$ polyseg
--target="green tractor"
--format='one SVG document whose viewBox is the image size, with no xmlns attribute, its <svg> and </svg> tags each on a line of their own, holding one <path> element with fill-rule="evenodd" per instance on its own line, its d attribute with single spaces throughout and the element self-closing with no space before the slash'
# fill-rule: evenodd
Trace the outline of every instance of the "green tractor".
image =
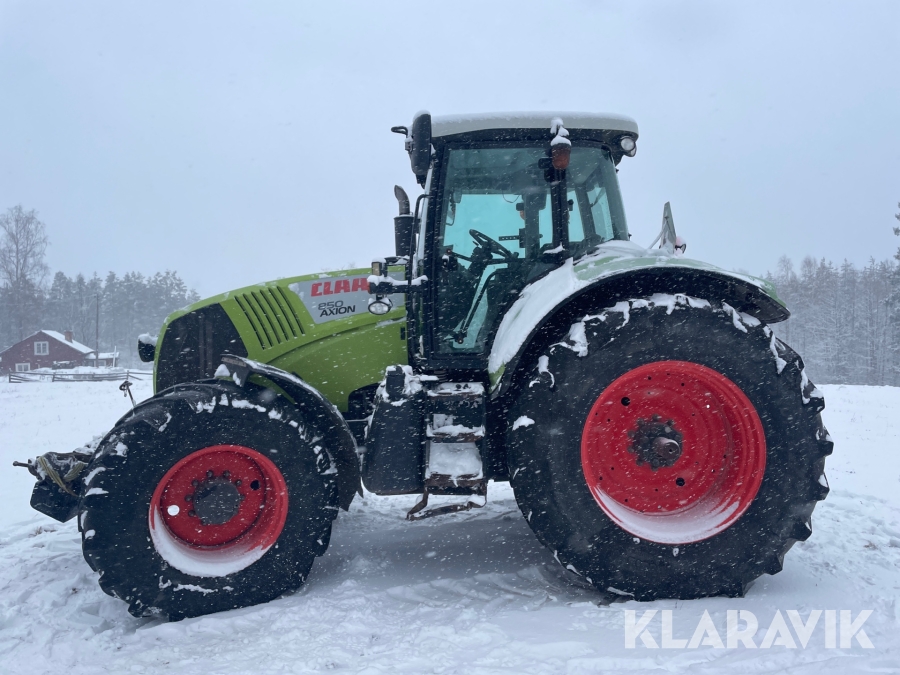
<svg viewBox="0 0 900 675">
<path fill-rule="evenodd" d="M 639 599 L 741 596 L 757 576 L 778 573 L 791 546 L 810 537 L 812 509 L 828 492 L 823 463 L 834 447 L 820 419 L 824 399 L 806 376 L 800 357 L 774 335 L 769 325 L 790 316 L 769 283 L 686 258 L 667 204 L 658 240 L 647 249 L 630 241 L 617 180 L 618 163 L 636 153 L 637 124 L 617 115 L 521 113 L 442 117 L 419 113 L 409 127 L 399 127 L 421 192 L 413 204 L 398 186 L 394 255 L 363 269 L 309 275 L 263 283 L 204 300 L 169 316 L 157 337 L 141 336 L 141 358 L 154 361 L 155 395 L 124 416 L 95 447 L 66 454 L 48 453 L 28 463 L 37 479 L 31 505 L 61 521 L 77 516 L 85 556 L 105 592 L 127 602 L 131 614 L 179 619 L 268 601 L 303 585 L 316 557 L 326 552 L 334 519 L 364 488 L 377 495 L 420 495 L 410 520 L 472 508 L 486 497 L 488 481 L 509 481 L 527 523 L 563 566 L 604 593 Z M 427 510 L 428 495 L 459 495 L 447 505 Z"/>
</svg>

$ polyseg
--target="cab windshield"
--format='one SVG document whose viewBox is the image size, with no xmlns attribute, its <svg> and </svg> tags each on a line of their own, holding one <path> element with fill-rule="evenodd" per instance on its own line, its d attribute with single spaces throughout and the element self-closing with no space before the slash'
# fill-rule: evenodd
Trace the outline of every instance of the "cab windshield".
<svg viewBox="0 0 900 675">
<path fill-rule="evenodd" d="M 562 176 L 549 167 L 546 144 L 540 146 L 453 148 L 447 150 L 437 225 L 438 277 L 436 300 L 437 351 L 443 353 L 481 353 L 499 318 L 529 281 L 559 264 L 564 257 L 578 256 L 608 240 L 628 238 L 613 159 L 602 146 L 573 146 L 569 166 Z M 552 191 L 565 189 L 565 200 L 552 200 Z M 552 203 L 564 203 L 566 208 L 553 208 Z"/>
</svg>

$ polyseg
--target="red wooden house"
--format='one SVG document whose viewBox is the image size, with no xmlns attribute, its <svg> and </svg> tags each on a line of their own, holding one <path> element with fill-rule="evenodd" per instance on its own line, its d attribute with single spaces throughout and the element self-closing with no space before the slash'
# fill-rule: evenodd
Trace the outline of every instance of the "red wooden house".
<svg viewBox="0 0 900 675">
<path fill-rule="evenodd" d="M 95 354 L 95 350 L 74 340 L 71 331 L 63 333 L 50 330 L 41 330 L 8 348 L 0 353 L 0 374 L 7 374 L 11 372 L 26 372 L 40 368 L 51 368 L 55 365 L 78 366 L 84 365 L 86 356 Z"/>
</svg>

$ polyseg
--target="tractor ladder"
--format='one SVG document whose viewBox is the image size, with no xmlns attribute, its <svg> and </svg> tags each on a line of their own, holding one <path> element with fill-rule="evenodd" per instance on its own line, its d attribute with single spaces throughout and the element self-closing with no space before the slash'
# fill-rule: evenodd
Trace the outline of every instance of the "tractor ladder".
<svg viewBox="0 0 900 675">
<path fill-rule="evenodd" d="M 426 424 L 424 489 L 421 499 L 406 515 L 410 521 L 483 507 L 487 501 L 487 484 L 482 459 L 485 454 L 485 392 L 482 383 L 464 382 L 444 382 L 425 385 L 425 418 Z M 429 495 L 471 495 L 484 497 L 483 504 L 470 500 L 426 510 Z"/>
</svg>

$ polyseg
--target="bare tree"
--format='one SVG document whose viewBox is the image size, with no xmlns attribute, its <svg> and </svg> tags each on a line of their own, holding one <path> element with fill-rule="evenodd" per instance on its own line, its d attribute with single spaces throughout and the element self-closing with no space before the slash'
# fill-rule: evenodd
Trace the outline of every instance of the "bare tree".
<svg viewBox="0 0 900 675">
<path fill-rule="evenodd" d="M 3 288 L 3 297 L 11 335 L 15 340 L 26 338 L 26 331 L 35 328 L 40 317 L 40 304 L 43 296 L 42 287 L 49 271 L 45 261 L 45 253 L 49 242 L 44 225 L 38 218 L 34 210 L 26 211 L 18 204 L 0 216 L 0 284 Z"/>
</svg>

